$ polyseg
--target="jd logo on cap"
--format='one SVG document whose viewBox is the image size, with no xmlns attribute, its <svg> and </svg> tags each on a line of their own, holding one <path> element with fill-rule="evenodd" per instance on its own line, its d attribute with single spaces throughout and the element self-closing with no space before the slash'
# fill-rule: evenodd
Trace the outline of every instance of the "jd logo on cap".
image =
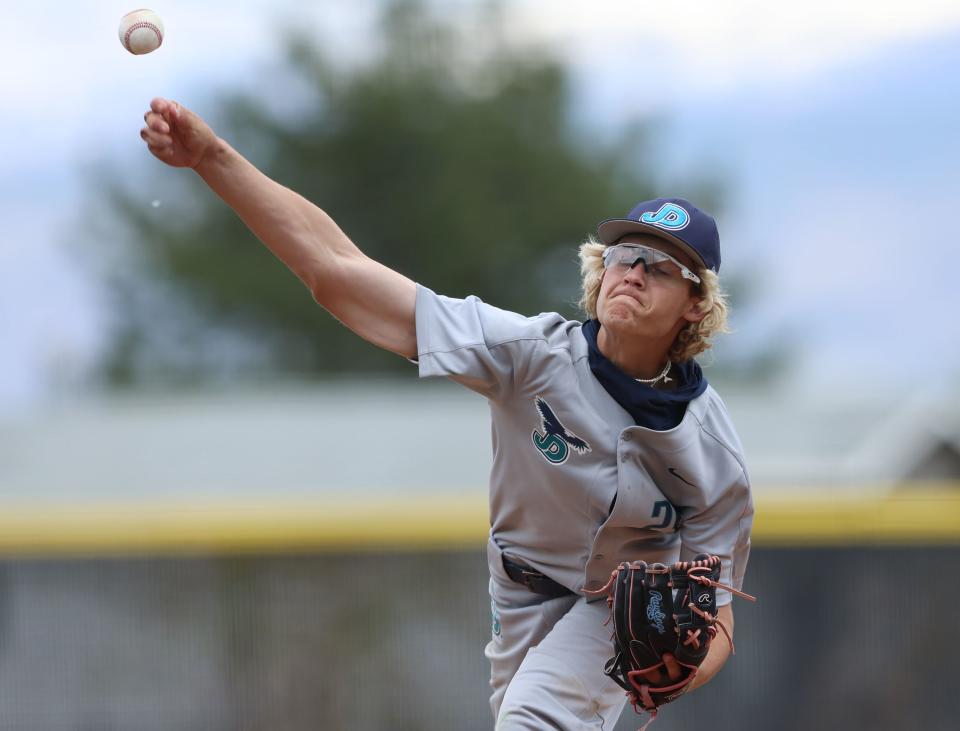
<svg viewBox="0 0 960 731">
<path fill-rule="evenodd" d="M 674 231 L 683 229 L 690 223 L 690 216 L 686 210 L 677 204 L 667 202 L 663 204 L 656 213 L 646 212 L 642 214 L 639 220 L 644 223 L 659 227 L 669 231 Z"/>
</svg>

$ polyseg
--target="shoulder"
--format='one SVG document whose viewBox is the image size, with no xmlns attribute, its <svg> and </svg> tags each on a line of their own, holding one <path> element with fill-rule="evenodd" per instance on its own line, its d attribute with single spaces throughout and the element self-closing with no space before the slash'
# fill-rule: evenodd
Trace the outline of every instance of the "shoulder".
<svg viewBox="0 0 960 731">
<path fill-rule="evenodd" d="M 740 471 L 746 474 L 746 468 L 742 444 L 726 405 L 713 387 L 708 385 L 703 394 L 691 401 L 688 410 L 698 426 L 703 439 L 714 445 L 717 451 L 736 463 Z"/>
<path fill-rule="evenodd" d="M 561 314 L 554 312 L 541 313 L 533 316 L 527 316 L 488 304 L 473 294 L 462 299 L 437 294 L 422 285 L 417 286 L 417 310 L 420 321 L 428 320 L 432 323 L 463 321 L 474 323 L 482 335 L 484 344 L 489 348 L 526 341 L 542 342 L 551 348 L 569 348 L 571 334 L 581 326 L 580 322 L 564 318 Z"/>
<path fill-rule="evenodd" d="M 731 417 L 725 403 L 713 387 L 708 384 L 703 393 L 690 402 L 689 409 L 700 428 L 731 451 L 738 453 L 742 452 L 742 447 Z"/>
</svg>

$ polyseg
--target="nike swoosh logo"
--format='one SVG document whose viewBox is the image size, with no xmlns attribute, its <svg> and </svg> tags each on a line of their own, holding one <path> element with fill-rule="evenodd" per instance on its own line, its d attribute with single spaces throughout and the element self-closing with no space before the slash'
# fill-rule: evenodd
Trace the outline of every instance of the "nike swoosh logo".
<svg viewBox="0 0 960 731">
<path fill-rule="evenodd" d="M 670 467 L 668 470 L 670 474 L 677 478 L 686 484 L 692 487 L 699 489 L 697 485 L 688 481 L 674 468 Z"/>
</svg>

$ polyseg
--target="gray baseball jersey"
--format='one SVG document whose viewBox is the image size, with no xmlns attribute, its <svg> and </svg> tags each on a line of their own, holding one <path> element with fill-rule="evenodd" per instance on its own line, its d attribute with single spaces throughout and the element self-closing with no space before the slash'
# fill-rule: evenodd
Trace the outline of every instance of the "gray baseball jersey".
<svg viewBox="0 0 960 731">
<path fill-rule="evenodd" d="M 456 299 L 440 296 L 418 284 L 416 306 L 419 375 L 448 377 L 487 397 L 491 409 L 493 458 L 490 482 L 491 537 L 497 545 L 576 593 L 601 587 L 619 562 L 629 560 L 669 563 L 693 558 L 698 553 L 718 554 L 724 564 L 721 581 L 740 590 L 749 554 L 753 507 L 742 448 L 723 402 L 711 387 L 689 403 L 681 424 L 665 432 L 637 426 L 628 413 L 611 397 L 592 374 L 581 324 L 551 312 L 529 318 L 493 307 L 474 297 Z M 731 593 L 718 590 L 717 605 L 729 604 Z"/>
</svg>

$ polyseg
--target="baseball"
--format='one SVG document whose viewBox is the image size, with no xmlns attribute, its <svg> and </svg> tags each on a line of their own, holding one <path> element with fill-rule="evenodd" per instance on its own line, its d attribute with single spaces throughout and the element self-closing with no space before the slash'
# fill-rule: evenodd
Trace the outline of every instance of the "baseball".
<svg viewBox="0 0 960 731">
<path fill-rule="evenodd" d="M 133 54 L 138 55 L 149 53 L 157 49 L 163 41 L 164 29 L 162 21 L 156 13 L 148 9 L 138 9 L 125 14 L 120 21 L 119 32 L 120 41 L 126 50 Z"/>
</svg>

